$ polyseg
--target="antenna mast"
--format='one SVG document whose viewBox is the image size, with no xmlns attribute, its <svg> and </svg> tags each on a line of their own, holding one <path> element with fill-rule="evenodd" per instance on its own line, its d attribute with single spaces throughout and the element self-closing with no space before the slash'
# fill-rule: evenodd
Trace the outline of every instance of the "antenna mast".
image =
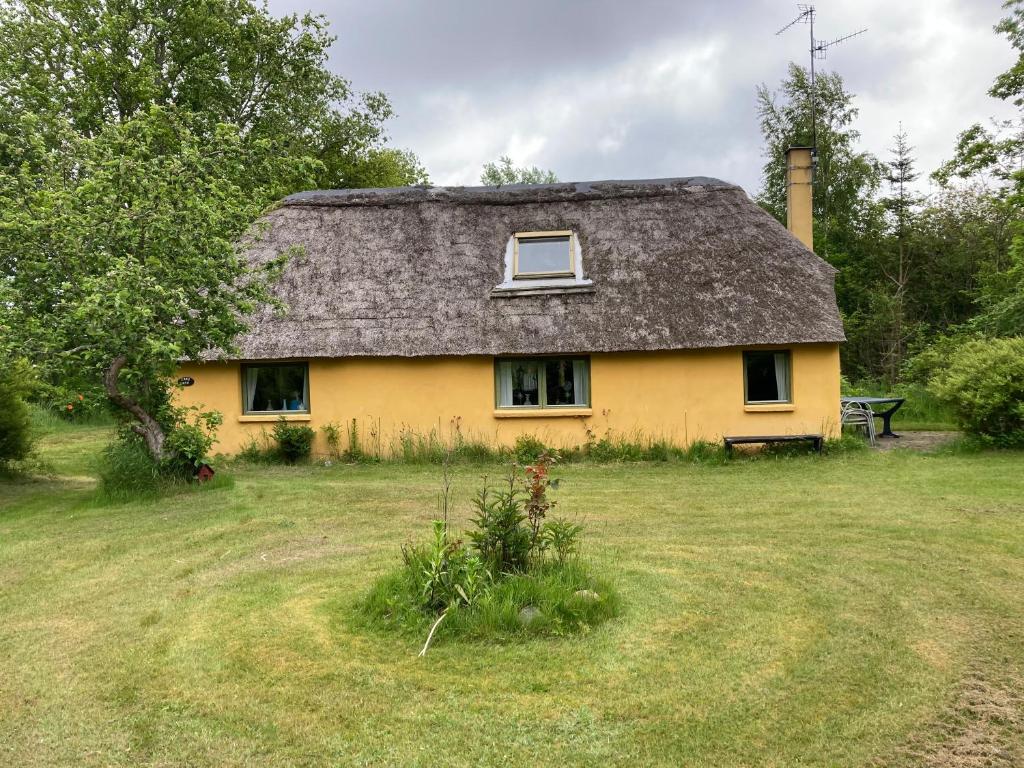
<svg viewBox="0 0 1024 768">
<path fill-rule="evenodd" d="M 816 39 L 814 35 L 814 24 L 816 12 L 814 5 L 806 4 L 798 4 L 799 15 L 791 22 L 776 32 L 776 37 L 797 24 L 809 24 L 810 56 L 810 92 L 812 143 L 812 157 L 816 163 L 817 153 L 816 114 L 816 90 L 815 59 L 825 59 L 828 48 L 865 32 L 866 28 L 827 42 Z"/>
</svg>

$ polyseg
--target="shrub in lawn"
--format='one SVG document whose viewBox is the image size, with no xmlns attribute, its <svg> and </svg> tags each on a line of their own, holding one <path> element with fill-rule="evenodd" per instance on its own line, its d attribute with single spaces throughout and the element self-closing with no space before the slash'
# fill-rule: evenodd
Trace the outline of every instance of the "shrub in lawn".
<svg viewBox="0 0 1024 768">
<path fill-rule="evenodd" d="M 558 518 L 544 523 L 540 533 L 543 551 L 552 555 L 558 564 L 564 564 L 568 562 L 579 554 L 579 542 L 582 532 L 582 526 L 565 519 Z"/>
<path fill-rule="evenodd" d="M 1024 337 L 980 340 L 966 343 L 953 353 L 946 368 L 934 376 L 929 387 L 934 394 L 951 408 L 964 431 L 1002 447 L 1024 447 Z"/>
<path fill-rule="evenodd" d="M 23 364 L 0 360 L 0 468 L 23 460 L 28 456 L 32 446 L 32 428 L 30 411 L 25 399 L 30 389 L 28 367 Z"/>
<path fill-rule="evenodd" d="M 472 605 L 485 590 L 490 579 L 490 575 L 482 560 L 467 549 L 461 540 L 450 538 L 446 524 L 439 520 L 433 522 L 433 538 L 430 544 L 402 546 L 402 553 L 405 571 L 409 580 L 408 586 L 416 604 L 430 611 L 440 612 L 459 605 Z"/>
<path fill-rule="evenodd" d="M 279 455 L 286 463 L 293 464 L 302 459 L 307 458 L 310 454 L 315 432 L 307 425 L 290 423 L 282 416 L 275 424 L 273 430 L 273 437 L 276 442 Z"/>
<path fill-rule="evenodd" d="M 525 569 L 529 559 L 531 544 L 529 531 L 522 523 L 527 519 L 523 509 L 522 492 L 515 486 L 514 475 L 507 488 L 494 489 L 485 484 L 472 500 L 475 513 L 472 519 L 475 529 L 466 533 L 481 558 L 492 573 L 507 573 Z"/>
<path fill-rule="evenodd" d="M 360 606 L 360 613 L 369 623 L 409 632 L 428 632 L 423 655 L 443 621 L 446 635 L 482 638 L 495 638 L 523 634 L 549 634 L 583 630 L 618 613 L 618 599 L 610 585 L 593 577 L 578 557 L 582 526 L 565 520 L 545 520 L 554 503 L 546 494 L 557 485 L 549 476 L 556 457 L 544 451 L 520 479 L 513 470 L 506 488 L 492 489 L 486 482 L 474 499 L 474 529 L 466 533 L 475 551 L 469 551 L 459 539 L 451 539 L 447 525 L 450 485 L 446 470 L 438 508 L 444 519 L 435 521 L 432 540 L 428 544 L 402 547 L 403 567 L 379 579 Z"/>
</svg>

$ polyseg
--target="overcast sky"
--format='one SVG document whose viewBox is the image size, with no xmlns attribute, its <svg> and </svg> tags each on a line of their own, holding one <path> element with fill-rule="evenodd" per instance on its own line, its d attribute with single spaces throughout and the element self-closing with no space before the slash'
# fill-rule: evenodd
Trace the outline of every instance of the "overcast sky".
<svg viewBox="0 0 1024 768">
<path fill-rule="evenodd" d="M 309 10 L 326 15 L 337 38 L 329 65 L 358 89 L 386 91 L 399 115 L 388 125 L 392 144 L 414 151 L 425 164 L 434 185 L 478 184 L 482 164 L 506 153 L 518 163 L 550 168 L 564 181 L 707 175 L 738 183 L 753 194 L 758 189 L 763 158 L 755 106 L 755 87 L 762 82 L 777 87 L 789 61 L 807 63 L 808 27 L 799 25 L 776 37 L 774 33 L 797 15 L 797 4 L 776 0 L 431 0 L 269 0 L 273 13 Z M 819 0 L 815 36 L 827 41 L 867 26 L 869 32 L 830 49 L 823 67 L 839 72 L 856 97 L 863 148 L 884 157 L 901 120 L 916 151 L 920 169 L 927 174 L 950 155 L 957 132 L 973 122 L 1013 115 L 1009 106 L 985 95 L 994 77 L 1016 59 L 1010 46 L 991 29 L 1001 15 L 999 0 Z"/>
</svg>

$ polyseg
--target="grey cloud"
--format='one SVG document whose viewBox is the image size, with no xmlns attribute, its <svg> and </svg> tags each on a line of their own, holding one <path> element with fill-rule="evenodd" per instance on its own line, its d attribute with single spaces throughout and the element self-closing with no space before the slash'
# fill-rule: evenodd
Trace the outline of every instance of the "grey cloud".
<svg viewBox="0 0 1024 768">
<path fill-rule="evenodd" d="M 773 33 L 797 14 L 796 4 L 774 0 L 723 2 L 524 0 L 515 3 L 460 0 L 357 2 L 338 3 L 270 0 L 272 13 L 311 10 L 328 16 L 337 37 L 330 65 L 359 89 L 387 91 L 399 115 L 388 128 L 395 144 L 417 152 L 438 184 L 476 183 L 482 163 L 508 153 L 518 162 L 550 167 L 564 180 L 694 175 L 719 176 L 756 192 L 763 160 L 754 97 L 758 83 L 778 84 L 790 59 L 806 63 L 807 29 L 801 25 L 777 37 Z M 1013 51 L 990 29 L 1001 14 L 999 0 L 919 0 L 897 3 L 886 0 L 826 0 L 818 3 L 818 38 L 830 39 L 866 26 L 870 32 L 833 49 L 823 65 L 840 72 L 856 96 L 864 148 L 883 157 L 900 120 L 908 131 L 925 174 L 948 156 L 958 130 L 991 115 L 1010 116 L 1009 107 L 984 95 L 994 76 L 1013 61 Z"/>
</svg>

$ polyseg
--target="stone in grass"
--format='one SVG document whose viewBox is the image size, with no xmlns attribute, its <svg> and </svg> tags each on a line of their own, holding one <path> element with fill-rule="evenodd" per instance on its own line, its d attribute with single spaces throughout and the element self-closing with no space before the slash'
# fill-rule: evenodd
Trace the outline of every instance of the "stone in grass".
<svg viewBox="0 0 1024 768">
<path fill-rule="evenodd" d="M 528 627 L 538 620 L 542 618 L 543 614 L 540 609 L 534 606 L 526 606 L 519 611 L 518 618 L 519 623 L 524 627 Z"/>
<path fill-rule="evenodd" d="M 575 592 L 574 596 L 582 600 L 582 601 L 591 603 L 600 601 L 601 599 L 600 595 L 592 589 L 582 589 Z"/>
</svg>

